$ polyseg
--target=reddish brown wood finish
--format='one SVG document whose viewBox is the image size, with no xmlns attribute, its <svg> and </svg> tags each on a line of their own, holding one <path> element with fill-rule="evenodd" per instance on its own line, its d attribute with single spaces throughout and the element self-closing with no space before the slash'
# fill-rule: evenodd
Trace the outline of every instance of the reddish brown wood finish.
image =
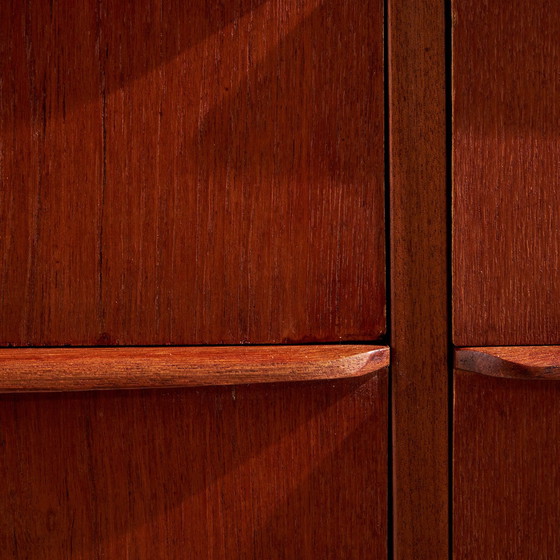
<svg viewBox="0 0 560 560">
<path fill-rule="evenodd" d="M 385 331 L 383 149 L 382 1 L 340 2 L 333 0 L 229 0 L 218 2 L 88 0 L 77 4 L 71 0 L 15 2 L 2 2 L 0 9 L 0 59 L 2 78 L 0 101 L 0 154 L 2 165 L 0 192 L 0 345 L 113 345 L 375 340 Z"/>
<path fill-rule="evenodd" d="M 444 3 L 433 0 L 389 0 L 389 93 L 391 182 L 390 186 L 391 228 L 391 327 L 393 414 L 393 436 L 394 552 L 396 560 L 448 560 L 448 342 L 446 217 L 447 213 L 445 123 L 445 50 Z"/>
<path fill-rule="evenodd" d="M 0 544 L 3 558 L 88 559 L 92 558 L 150 560 L 157 558 L 251 559 L 358 560 L 387 557 L 387 371 L 377 376 L 325 382 L 173 390 L 4 396 L 0 400 L 0 425 L 3 429 L 0 450 Z"/>
<path fill-rule="evenodd" d="M 0 349 L 0 392 L 55 391 L 80 391 L 98 389 L 168 387 L 241 384 L 333 379 L 366 375 L 389 365 L 389 347 L 338 345 L 326 346 L 288 346 L 153 348 L 37 349 Z"/>
<path fill-rule="evenodd" d="M 525 347 L 497 347 L 475 348 L 460 348 L 455 351 L 455 368 L 496 377 L 542 379 L 560 379 L 560 346 L 543 346 Z"/>
<path fill-rule="evenodd" d="M 503 0 L 488 2 L 453 0 L 453 40 L 454 246 L 454 342 L 461 346 L 560 344 L 560 284 L 557 280 L 560 266 L 560 230 L 558 226 L 558 193 L 560 189 L 560 149 L 559 136 L 560 116 L 558 68 L 560 64 L 560 3 L 546 1 Z"/>
<path fill-rule="evenodd" d="M 474 558 L 527 560 L 560 558 L 560 540 L 557 535 L 560 521 L 560 466 L 559 462 L 560 420 L 559 414 L 560 384 L 547 381 L 499 379 L 457 370 L 455 378 L 453 486 L 454 502 L 453 514 L 454 560 L 470 560 Z"/>
</svg>

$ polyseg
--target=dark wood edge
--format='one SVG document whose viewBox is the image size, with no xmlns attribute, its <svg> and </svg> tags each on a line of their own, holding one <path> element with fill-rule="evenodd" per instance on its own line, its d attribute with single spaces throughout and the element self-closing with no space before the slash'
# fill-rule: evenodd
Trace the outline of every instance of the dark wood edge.
<svg viewBox="0 0 560 560">
<path fill-rule="evenodd" d="M 543 379 L 556 380 L 560 379 L 560 346 L 513 346 L 511 347 L 469 347 L 456 349 L 454 363 L 456 369 L 495 377 L 529 379 Z"/>
<path fill-rule="evenodd" d="M 179 387 L 339 379 L 366 375 L 388 367 L 390 352 L 387 346 L 355 345 L 319 345 L 313 346 L 177 347 L 67 348 L 0 349 L 0 392 L 76 391 L 115 389 Z"/>
</svg>

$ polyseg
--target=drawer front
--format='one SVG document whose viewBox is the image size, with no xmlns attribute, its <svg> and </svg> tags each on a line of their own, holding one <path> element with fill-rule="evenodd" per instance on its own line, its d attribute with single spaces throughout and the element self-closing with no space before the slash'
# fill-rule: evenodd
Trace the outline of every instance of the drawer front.
<svg viewBox="0 0 560 560">
<path fill-rule="evenodd" d="M 468 0 L 453 0 L 453 269 L 454 343 L 461 346 L 560 344 L 560 236 L 558 202 L 560 187 L 560 145 L 558 138 L 560 115 L 558 68 L 560 64 L 560 6 L 557 2 L 513 0 L 483 2 Z"/>
<path fill-rule="evenodd" d="M 2 72 L 1 118 L 0 255 L 4 261 L 0 282 L 0 345 L 54 345 L 219 344 L 376 340 L 385 330 L 383 34 L 383 3 L 379 0 L 358 2 L 274 0 L 210 2 L 97 1 L 19 2 L 2 2 L 0 43 Z"/>
<path fill-rule="evenodd" d="M 371 376 L 336 381 L 149 391 L 130 391 L 65 394 L 2 396 L 0 406 L 1 445 L 0 450 L 0 539 L 5 558 L 130 558 L 151 560 L 155 558 L 256 559 L 342 559 L 387 558 L 387 457 L 388 449 L 387 370 Z"/>
<path fill-rule="evenodd" d="M 560 397 L 560 383 L 553 381 L 498 378 L 465 371 L 456 371 L 454 384 L 453 485 L 453 547 L 455 560 L 469 560 L 474 558 L 527 560 L 556 558 L 560 556 L 560 542 L 557 529 L 560 519 L 560 467 L 559 463 L 560 419 L 558 404 Z"/>
</svg>

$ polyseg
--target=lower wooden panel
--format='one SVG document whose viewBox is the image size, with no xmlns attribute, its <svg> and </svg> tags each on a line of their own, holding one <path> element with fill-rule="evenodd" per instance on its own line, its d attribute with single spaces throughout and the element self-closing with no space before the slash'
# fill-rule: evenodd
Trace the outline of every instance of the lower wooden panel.
<svg viewBox="0 0 560 560">
<path fill-rule="evenodd" d="M 530 560 L 560 558 L 560 539 L 557 534 L 560 518 L 560 383 L 548 381 L 501 379 L 463 371 L 455 371 L 454 435 L 454 522 L 454 556 L 456 560 L 489 559 L 525 559 Z"/>
<path fill-rule="evenodd" d="M 306 559 L 344 559 L 385 558 L 387 537 L 387 372 L 383 370 L 377 374 L 343 380 L 282 384 L 65 394 L 5 395 L 0 398 L 0 544 L 3 558 L 94 559 Z"/>
</svg>

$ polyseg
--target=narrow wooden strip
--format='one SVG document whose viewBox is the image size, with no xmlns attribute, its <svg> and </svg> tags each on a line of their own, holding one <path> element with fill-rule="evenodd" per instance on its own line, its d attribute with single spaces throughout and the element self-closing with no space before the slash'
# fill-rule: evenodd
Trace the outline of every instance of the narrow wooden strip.
<svg viewBox="0 0 560 560">
<path fill-rule="evenodd" d="M 34 349 L 0 349 L 0 392 L 65 391 L 78 391 L 102 389 L 176 387 L 318 380 L 363 376 L 389 366 L 389 348 L 384 346 L 356 345 L 318 346 L 191 347 L 77 348 Z"/>
<path fill-rule="evenodd" d="M 536 379 L 560 379 L 560 346 L 514 346 L 512 347 L 480 347 L 458 348 L 455 352 L 455 368 L 460 370 L 473 372 L 494 377 Z"/>
<path fill-rule="evenodd" d="M 448 340 L 449 336 L 447 244 L 446 133 L 445 72 L 445 3 L 438 0 L 388 0 L 388 19 L 390 195 L 391 314 L 393 449 L 393 524 L 394 559 L 399 560 L 448 560 L 448 481 Z"/>
</svg>

